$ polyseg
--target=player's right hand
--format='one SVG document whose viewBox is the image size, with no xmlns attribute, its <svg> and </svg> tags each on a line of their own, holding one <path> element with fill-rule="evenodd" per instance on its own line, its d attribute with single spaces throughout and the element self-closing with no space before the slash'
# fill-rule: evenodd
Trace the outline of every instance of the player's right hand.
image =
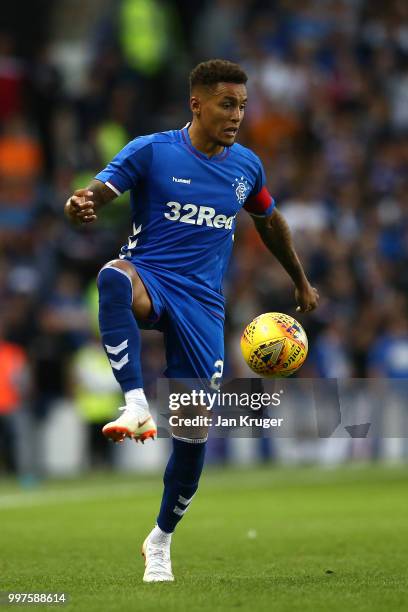
<svg viewBox="0 0 408 612">
<path fill-rule="evenodd" d="M 93 192 L 87 189 L 80 189 L 75 191 L 73 195 L 68 199 L 65 205 L 64 212 L 70 221 L 76 224 L 81 224 L 90 223 L 96 220 L 97 216 L 95 213 L 95 204 L 92 200 Z"/>
</svg>

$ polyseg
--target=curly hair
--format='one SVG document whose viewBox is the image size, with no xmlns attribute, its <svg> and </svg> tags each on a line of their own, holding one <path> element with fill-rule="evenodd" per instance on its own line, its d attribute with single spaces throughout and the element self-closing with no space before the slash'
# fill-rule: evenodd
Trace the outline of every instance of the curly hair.
<svg viewBox="0 0 408 612">
<path fill-rule="evenodd" d="M 218 83 L 223 82 L 241 84 L 246 84 L 248 77 L 244 70 L 237 64 L 227 60 L 213 59 L 198 64 L 191 72 L 189 77 L 190 91 L 196 86 L 205 86 L 210 87 Z"/>
</svg>

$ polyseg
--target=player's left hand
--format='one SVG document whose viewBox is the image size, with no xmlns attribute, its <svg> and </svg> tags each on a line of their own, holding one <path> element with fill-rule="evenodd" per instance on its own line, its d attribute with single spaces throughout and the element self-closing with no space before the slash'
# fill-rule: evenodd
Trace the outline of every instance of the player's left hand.
<svg viewBox="0 0 408 612">
<path fill-rule="evenodd" d="M 298 305 L 295 312 L 309 312 L 314 310 L 318 306 L 319 296 L 318 292 L 316 288 L 312 287 L 307 280 L 302 286 L 296 287 L 295 292 L 295 298 Z"/>
</svg>

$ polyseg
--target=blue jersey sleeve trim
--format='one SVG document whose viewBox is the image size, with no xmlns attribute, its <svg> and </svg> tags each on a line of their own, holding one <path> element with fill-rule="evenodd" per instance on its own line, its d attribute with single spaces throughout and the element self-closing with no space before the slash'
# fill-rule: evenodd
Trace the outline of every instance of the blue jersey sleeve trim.
<svg viewBox="0 0 408 612">
<path fill-rule="evenodd" d="M 105 184 L 118 196 L 122 195 L 121 194 L 121 192 L 117 189 L 115 185 L 114 185 L 109 181 L 105 181 Z"/>
</svg>

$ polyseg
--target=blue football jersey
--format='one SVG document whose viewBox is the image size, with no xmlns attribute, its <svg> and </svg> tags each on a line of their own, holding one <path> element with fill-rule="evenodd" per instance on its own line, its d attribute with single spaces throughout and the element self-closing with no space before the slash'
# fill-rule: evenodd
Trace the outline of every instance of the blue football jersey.
<svg viewBox="0 0 408 612">
<path fill-rule="evenodd" d="M 187 126 L 182 129 L 138 137 L 129 143 L 95 178 L 103 182 L 119 195 L 127 190 L 131 190 L 131 201 L 133 230 L 127 244 L 121 250 L 120 258 L 131 258 L 133 262 L 181 276 L 219 293 L 222 293 L 222 281 L 232 248 L 237 213 L 251 197 L 264 190 L 265 176 L 261 161 L 252 151 L 236 143 L 219 154 L 210 158 L 192 146 Z M 270 194 L 261 214 L 269 215 L 275 205 Z"/>
</svg>

